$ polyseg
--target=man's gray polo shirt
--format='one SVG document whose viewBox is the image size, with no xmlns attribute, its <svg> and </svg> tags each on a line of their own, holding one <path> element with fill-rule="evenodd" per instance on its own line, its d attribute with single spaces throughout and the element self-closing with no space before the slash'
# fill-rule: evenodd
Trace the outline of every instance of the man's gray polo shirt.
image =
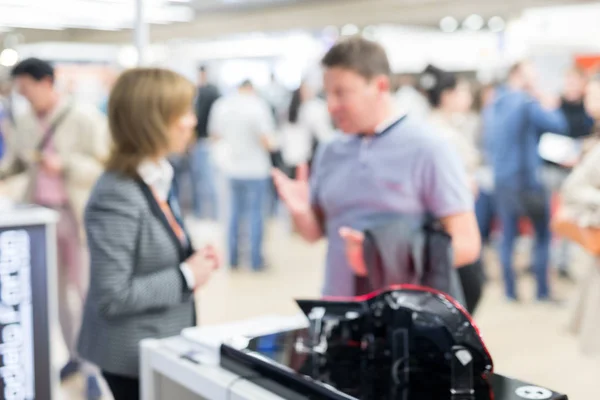
<svg viewBox="0 0 600 400">
<path fill-rule="evenodd" d="M 325 232 L 328 242 L 325 279 L 323 294 L 329 296 L 354 296 L 355 277 L 346 260 L 344 242 L 339 235 L 339 229 L 344 226 L 362 230 L 375 220 L 393 215 L 416 216 L 421 217 L 428 214 L 441 218 L 473 210 L 474 202 L 463 164 L 452 146 L 437 135 L 430 126 L 420 121 L 404 118 L 376 136 L 345 135 L 325 145 L 319 150 L 314 163 L 311 178 L 311 197 L 314 207 L 318 207 L 325 216 Z"/>
</svg>

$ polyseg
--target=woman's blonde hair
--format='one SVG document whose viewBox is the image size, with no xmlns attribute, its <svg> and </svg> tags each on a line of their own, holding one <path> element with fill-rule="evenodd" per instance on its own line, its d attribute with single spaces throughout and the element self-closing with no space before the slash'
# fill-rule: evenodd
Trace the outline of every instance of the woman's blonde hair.
<svg viewBox="0 0 600 400">
<path fill-rule="evenodd" d="M 110 95 L 108 107 L 108 118 L 112 141 L 112 149 L 106 166 L 107 170 L 130 176 L 137 176 L 137 169 L 140 163 L 146 158 L 159 156 L 170 149 L 170 142 L 168 134 L 169 127 L 179 118 L 189 111 L 192 105 L 195 91 L 194 85 L 184 77 L 172 71 L 158 68 L 137 68 L 126 71 L 118 78 Z"/>
</svg>

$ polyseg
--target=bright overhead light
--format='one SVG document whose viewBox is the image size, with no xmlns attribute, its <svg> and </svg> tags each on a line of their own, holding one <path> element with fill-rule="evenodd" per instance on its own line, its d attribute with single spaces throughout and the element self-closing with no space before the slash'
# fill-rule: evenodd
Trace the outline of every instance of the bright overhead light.
<svg viewBox="0 0 600 400">
<path fill-rule="evenodd" d="M 490 18 L 488 22 L 488 26 L 491 31 L 494 32 L 500 32 L 504 30 L 506 26 L 504 19 L 498 16 L 493 16 L 495 17 Z"/>
<path fill-rule="evenodd" d="M 118 61 L 119 65 L 125 68 L 133 68 L 138 64 L 139 56 L 138 52 L 136 48 L 132 46 L 125 46 L 119 51 L 118 56 Z"/>
<path fill-rule="evenodd" d="M 43 0 L 0 0 L 0 26 L 13 27 L 21 27 L 45 29 L 73 28 L 96 29 L 127 29 L 133 27 L 135 19 L 135 9 L 133 0 L 55 0 L 51 1 Z M 194 18 L 195 12 L 185 1 L 145 0 L 146 16 L 149 23 L 154 24 L 166 24 L 178 22 L 188 22 Z M 50 20 L 47 15 L 53 15 Z"/>
<path fill-rule="evenodd" d="M 455 32 L 458 28 L 459 27 L 459 23 L 456 19 L 456 18 L 449 16 L 443 18 L 440 22 L 440 29 L 445 32 L 450 33 Z"/>
<path fill-rule="evenodd" d="M 347 24 L 342 27 L 341 34 L 344 36 L 352 36 L 357 34 L 360 32 L 359 27 L 353 24 Z"/>
<path fill-rule="evenodd" d="M 475 31 L 481 30 L 484 26 L 485 22 L 482 16 L 475 14 L 473 14 L 468 17 L 467 17 L 463 23 L 463 27 L 468 30 Z"/>
<path fill-rule="evenodd" d="M 16 65 L 19 60 L 19 55 L 17 51 L 11 48 L 5 48 L 0 54 L 0 65 L 7 67 L 11 67 L 15 65 Z"/>
<path fill-rule="evenodd" d="M 365 27 L 362 32 L 363 37 L 368 40 L 375 41 L 377 38 L 377 30 L 375 26 L 369 26 Z"/>
<path fill-rule="evenodd" d="M 339 28 L 333 25 L 332 25 L 325 27 L 322 32 L 322 35 L 327 38 L 331 38 L 336 39 L 340 36 L 340 32 Z"/>
</svg>

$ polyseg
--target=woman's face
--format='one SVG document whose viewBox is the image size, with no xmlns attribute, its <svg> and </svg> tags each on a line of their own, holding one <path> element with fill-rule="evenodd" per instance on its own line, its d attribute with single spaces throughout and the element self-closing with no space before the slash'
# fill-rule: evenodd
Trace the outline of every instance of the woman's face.
<svg viewBox="0 0 600 400">
<path fill-rule="evenodd" d="M 447 109 L 452 112 L 457 113 L 467 113 L 471 109 L 473 101 L 473 97 L 469 83 L 462 81 L 457 84 L 456 88 L 447 91 L 443 94 L 442 103 L 442 107 Z"/>
<path fill-rule="evenodd" d="M 191 109 L 176 120 L 171 126 L 169 131 L 169 135 L 171 146 L 170 152 L 179 154 L 185 152 L 193 137 L 195 128 L 197 124 L 197 119 L 192 109 Z"/>
<path fill-rule="evenodd" d="M 454 98 L 455 104 L 454 108 L 455 112 L 460 113 L 467 113 L 471 109 L 473 102 L 473 97 L 470 86 L 468 82 L 463 81 L 459 82 L 455 90 Z"/>
<path fill-rule="evenodd" d="M 596 80 L 589 83 L 587 89 L 585 99 L 585 104 L 586 110 L 590 116 L 596 120 L 600 120 L 600 80 Z"/>
</svg>

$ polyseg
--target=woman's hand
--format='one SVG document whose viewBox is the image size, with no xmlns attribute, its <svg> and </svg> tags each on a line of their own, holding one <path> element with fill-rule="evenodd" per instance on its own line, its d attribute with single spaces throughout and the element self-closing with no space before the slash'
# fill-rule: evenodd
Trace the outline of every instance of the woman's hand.
<svg viewBox="0 0 600 400">
<path fill-rule="evenodd" d="M 212 273 L 220 267 L 220 261 L 216 250 L 212 245 L 208 245 L 197 251 L 185 261 L 185 263 L 194 275 L 194 279 L 195 285 L 194 290 L 198 289 L 206 284 L 212 275 Z"/>
</svg>

